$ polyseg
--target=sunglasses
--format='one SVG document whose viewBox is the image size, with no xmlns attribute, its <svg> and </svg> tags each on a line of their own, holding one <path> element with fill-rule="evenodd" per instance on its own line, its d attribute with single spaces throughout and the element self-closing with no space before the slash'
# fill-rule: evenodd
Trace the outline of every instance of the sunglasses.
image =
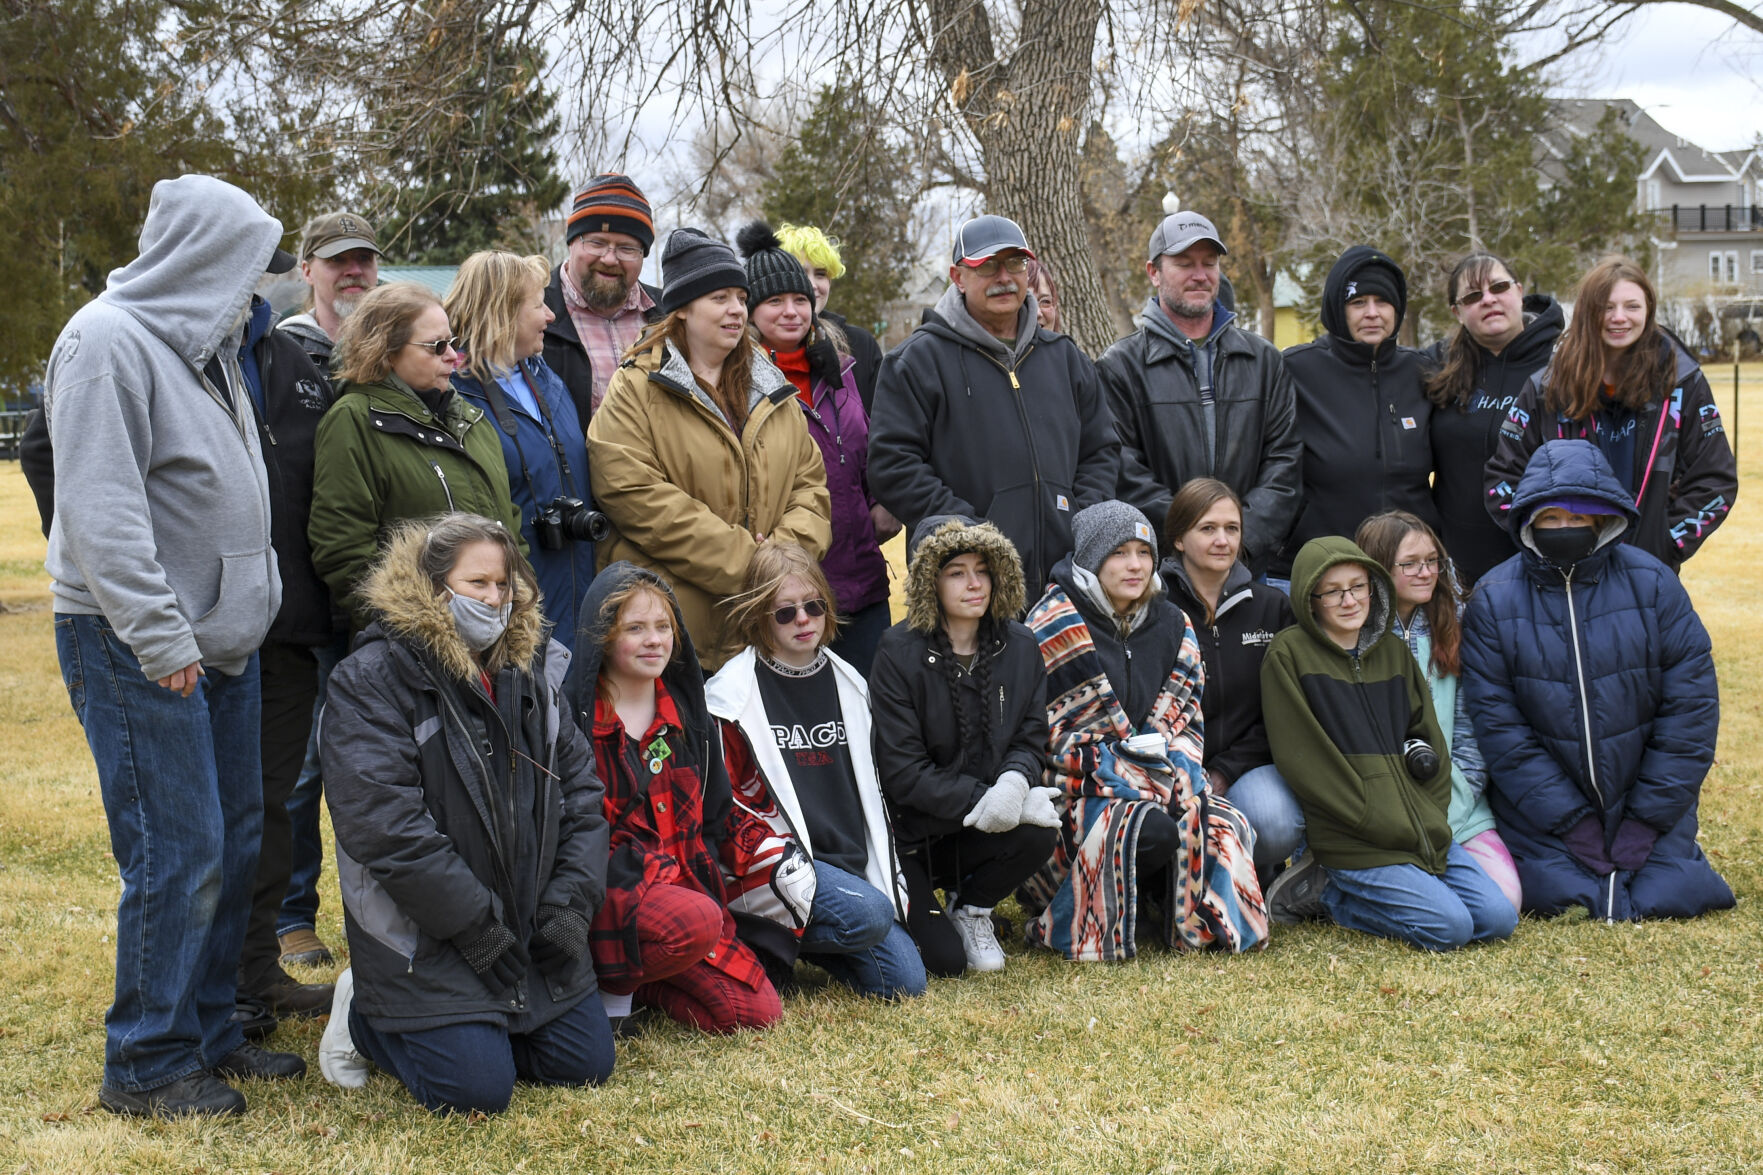
<svg viewBox="0 0 1763 1175">
<path fill-rule="evenodd" d="M 1466 293 L 1459 297 L 1454 304 L 1460 306 L 1472 306 L 1477 304 L 1486 296 L 1498 296 L 1504 294 L 1516 284 L 1514 280 L 1506 279 L 1491 281 L 1485 290 L 1477 290 Z"/>
<path fill-rule="evenodd" d="M 779 608 L 772 613 L 774 621 L 780 625 L 793 623 L 799 610 L 811 618 L 820 618 L 826 615 L 827 607 L 825 601 L 817 598 L 808 600 L 796 605 L 790 605 Z"/>
<path fill-rule="evenodd" d="M 429 352 L 438 357 L 457 350 L 458 340 L 452 337 L 425 342 L 411 342 L 407 344 Z"/>
</svg>

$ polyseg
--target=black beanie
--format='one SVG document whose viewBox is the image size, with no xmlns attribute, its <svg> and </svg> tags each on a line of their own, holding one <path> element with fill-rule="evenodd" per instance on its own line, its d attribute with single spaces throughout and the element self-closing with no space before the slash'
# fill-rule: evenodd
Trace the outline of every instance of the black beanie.
<svg viewBox="0 0 1763 1175">
<path fill-rule="evenodd" d="M 749 290 L 748 275 L 729 246 L 711 238 L 696 228 L 681 227 L 671 233 L 663 249 L 661 264 L 663 291 L 660 308 L 664 315 L 678 310 L 697 298 L 717 290 L 732 287 Z"/>
<path fill-rule="evenodd" d="M 804 268 L 795 256 L 787 252 L 769 224 L 761 220 L 754 220 L 742 227 L 736 235 L 736 244 L 745 261 L 751 304 L 756 305 L 772 297 L 787 293 L 800 293 L 813 303 L 815 294 Z"/>
<path fill-rule="evenodd" d="M 1343 306 L 1359 297 L 1374 295 L 1399 309 L 1403 307 L 1404 295 L 1398 288 L 1395 274 L 1382 264 L 1372 261 L 1358 269 L 1344 284 L 1342 300 Z"/>
<path fill-rule="evenodd" d="M 1405 318 L 1407 299 L 1406 278 L 1398 264 L 1386 254 L 1366 245 L 1356 245 L 1347 249 L 1332 266 L 1325 280 L 1320 310 L 1321 323 L 1331 335 L 1343 341 L 1351 341 L 1351 334 L 1346 324 L 1345 307 L 1352 299 L 1368 295 L 1375 295 L 1395 306 L 1397 328 Z"/>
</svg>

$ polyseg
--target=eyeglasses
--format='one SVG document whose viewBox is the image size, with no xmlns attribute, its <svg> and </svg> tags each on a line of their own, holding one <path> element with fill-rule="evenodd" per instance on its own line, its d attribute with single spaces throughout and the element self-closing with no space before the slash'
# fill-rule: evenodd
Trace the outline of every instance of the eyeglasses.
<svg viewBox="0 0 1763 1175">
<path fill-rule="evenodd" d="M 595 238 L 588 238 L 583 241 L 582 247 L 588 254 L 600 256 L 611 254 L 621 261 L 640 261 L 644 255 L 640 246 L 633 244 L 618 244 Z"/>
<path fill-rule="evenodd" d="M 1311 594 L 1311 598 L 1331 608 L 1341 608 L 1348 598 L 1355 600 L 1366 600 L 1370 593 L 1370 581 L 1361 581 L 1345 588 L 1331 590 Z"/>
<path fill-rule="evenodd" d="M 1020 274 L 1026 271 L 1029 259 L 1026 255 L 1017 254 L 1006 258 L 991 257 L 969 267 L 973 272 L 982 277 L 995 277 L 1001 270 L 1014 274 Z"/>
<path fill-rule="evenodd" d="M 805 613 L 809 618 L 819 618 L 826 615 L 827 607 L 824 600 L 816 598 L 805 601 L 799 604 L 780 607 L 772 613 L 774 621 L 780 625 L 792 623 L 796 619 L 798 611 Z"/>
<path fill-rule="evenodd" d="M 1442 566 L 1442 559 L 1437 556 L 1420 560 L 1411 560 L 1397 563 L 1395 567 L 1406 576 L 1415 577 L 1428 573 L 1438 573 Z"/>
<path fill-rule="evenodd" d="M 1485 290 L 1476 290 L 1461 295 L 1454 304 L 1460 306 L 1472 306 L 1480 302 L 1484 296 L 1492 296 L 1496 297 L 1504 294 L 1517 283 L 1509 278 L 1489 282 Z"/>
<path fill-rule="evenodd" d="M 458 349 L 458 341 L 456 337 L 449 337 L 431 341 L 423 342 L 412 341 L 406 344 L 429 352 L 438 358 Z"/>
</svg>

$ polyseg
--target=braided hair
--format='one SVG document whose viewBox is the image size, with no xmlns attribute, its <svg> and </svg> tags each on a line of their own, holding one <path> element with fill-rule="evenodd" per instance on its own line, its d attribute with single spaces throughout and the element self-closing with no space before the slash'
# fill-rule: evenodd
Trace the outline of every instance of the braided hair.
<svg viewBox="0 0 1763 1175">
<path fill-rule="evenodd" d="M 990 747 L 991 708 L 988 701 L 992 686 L 993 672 L 991 653 L 999 635 L 997 622 L 989 614 L 980 621 L 972 675 L 978 688 L 979 713 L 975 715 L 959 683 L 963 671 L 954 653 L 946 629 L 940 623 L 930 635 L 930 645 L 949 687 L 951 704 L 957 717 L 959 744 L 959 764 L 964 767 L 983 766 Z"/>
</svg>

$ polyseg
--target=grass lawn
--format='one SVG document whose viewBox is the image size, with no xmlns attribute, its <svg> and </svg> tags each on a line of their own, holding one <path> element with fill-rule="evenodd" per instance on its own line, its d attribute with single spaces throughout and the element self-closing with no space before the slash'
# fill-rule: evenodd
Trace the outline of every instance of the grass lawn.
<svg viewBox="0 0 1763 1175">
<path fill-rule="evenodd" d="M 117 889 L 92 763 L 58 677 L 34 508 L 16 465 L 0 466 L 0 759 L 0 1172 L 23 1172 L 998 1171 L 1241 1171 L 1750 1172 L 1763 1165 L 1763 779 L 1763 524 L 1763 367 L 1747 369 L 1741 505 L 1684 576 L 1712 633 L 1726 699 L 1718 759 L 1702 794 L 1703 845 L 1741 898 L 1739 909 L 1689 923 L 1604 926 L 1580 917 L 1523 922 L 1511 943 L 1438 957 L 1328 927 L 1278 928 L 1267 951 L 1236 958 L 1149 953 L 1131 964 L 1075 966 L 1016 946 L 1004 975 L 934 983 L 926 999 L 890 1007 L 825 987 L 786 1002 L 786 1020 L 770 1034 L 711 1040 L 664 1024 L 621 1046 L 614 1081 L 600 1090 L 520 1090 L 508 1115 L 484 1121 L 434 1120 L 383 1074 L 362 1091 L 340 1092 L 319 1079 L 245 1086 L 252 1113 L 222 1124 L 122 1122 L 96 1109 Z M 285 1025 L 271 1042 L 314 1059 L 322 1022 Z M 335 949 L 344 941 L 334 895 L 322 911 L 320 932 Z M 1721 407 L 1731 406 L 1731 368 L 1712 374 Z"/>
</svg>

